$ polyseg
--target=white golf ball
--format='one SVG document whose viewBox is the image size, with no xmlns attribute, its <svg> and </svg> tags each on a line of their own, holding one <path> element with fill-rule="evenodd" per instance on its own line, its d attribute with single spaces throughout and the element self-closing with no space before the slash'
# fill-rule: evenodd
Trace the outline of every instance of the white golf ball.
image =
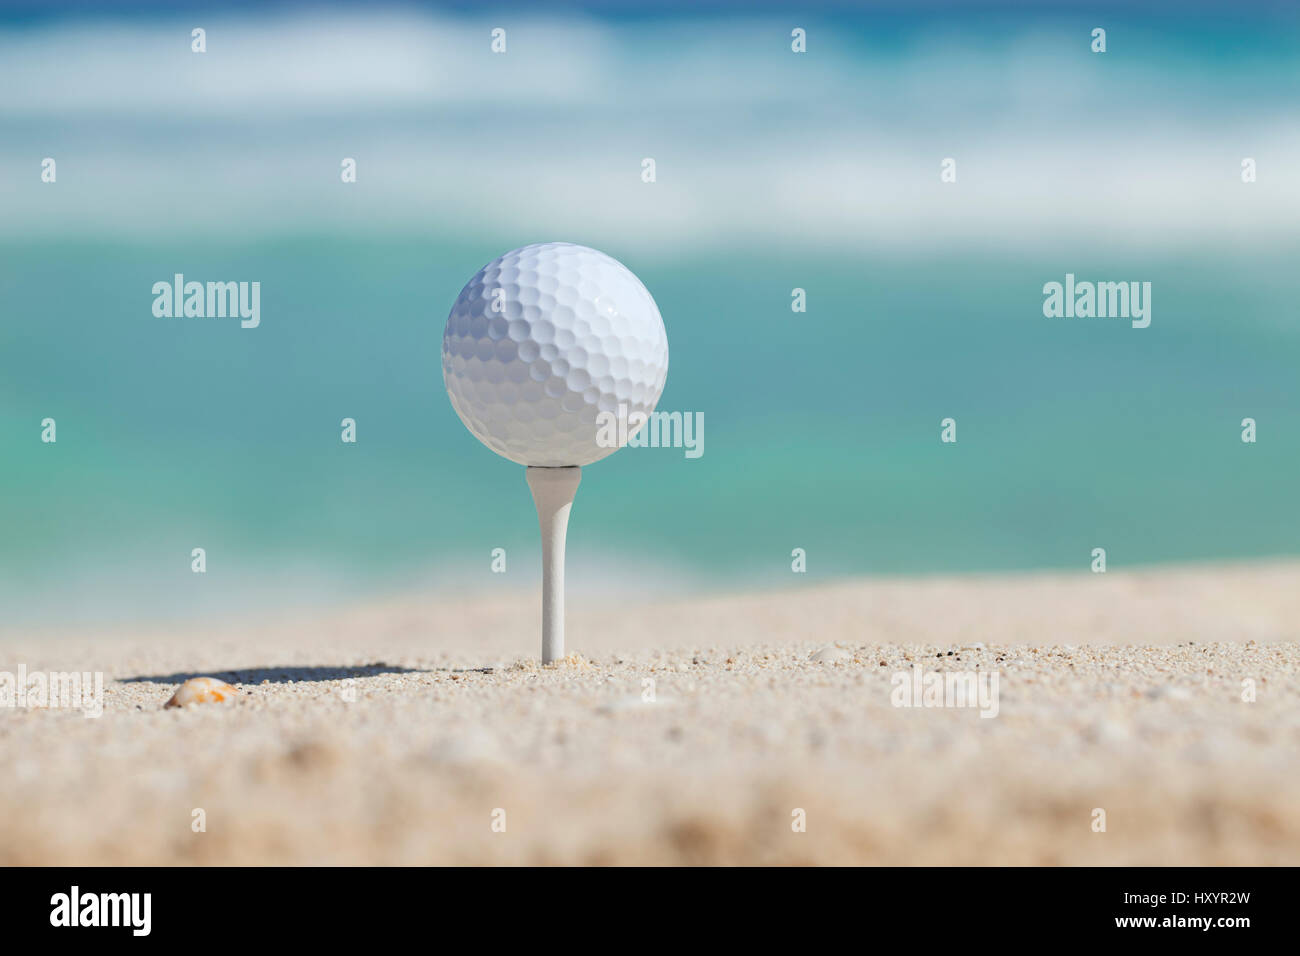
<svg viewBox="0 0 1300 956">
<path fill-rule="evenodd" d="M 649 292 L 630 270 L 604 253 L 568 242 L 533 244 L 508 252 L 484 266 L 463 288 L 447 320 L 442 346 L 444 381 L 453 406 L 468 429 L 490 449 L 518 464 L 555 467 L 587 465 L 607 456 L 621 445 L 608 440 L 613 433 L 625 441 L 637 428 L 610 429 L 610 417 L 652 413 L 664 388 L 668 363 L 667 339 L 660 312 Z"/>
</svg>

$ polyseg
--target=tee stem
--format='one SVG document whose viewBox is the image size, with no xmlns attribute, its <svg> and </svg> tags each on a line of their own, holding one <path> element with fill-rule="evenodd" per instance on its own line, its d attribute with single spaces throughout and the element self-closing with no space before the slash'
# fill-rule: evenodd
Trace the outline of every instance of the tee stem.
<svg viewBox="0 0 1300 956">
<path fill-rule="evenodd" d="M 581 477 L 581 467 L 547 467 L 527 466 L 526 475 L 538 514 L 542 544 L 542 663 L 547 664 L 564 657 L 564 593 L 565 549 L 569 514 Z"/>
</svg>

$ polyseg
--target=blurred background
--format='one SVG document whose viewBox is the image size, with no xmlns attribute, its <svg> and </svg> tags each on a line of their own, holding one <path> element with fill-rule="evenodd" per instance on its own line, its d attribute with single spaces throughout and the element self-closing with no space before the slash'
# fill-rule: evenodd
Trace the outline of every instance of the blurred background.
<svg viewBox="0 0 1300 956">
<path fill-rule="evenodd" d="M 1300 240 L 1300 14 L 1294 4 L 1070 4 L 879 3 L 868 6 L 661 3 L 637 12 L 617 3 L 458 5 L 0 5 L 0 624 L 22 626 L 176 618 L 359 599 L 416 588 L 455 592 L 537 587 L 537 523 L 521 468 L 491 454 L 463 428 L 442 390 L 439 351 L 444 320 L 463 283 L 491 257 L 529 242 L 562 239 L 601 248 L 630 266 L 656 297 L 668 331 L 672 363 L 660 410 L 704 413 L 704 457 L 690 461 L 680 449 L 628 449 L 586 470 L 569 537 L 572 590 L 651 597 L 790 584 L 790 550 L 807 549 L 809 578 L 1089 566 L 1091 548 L 1106 547 L 1111 567 L 1300 553 L 1300 335 L 1296 295 Z M 1152 282 L 1152 321 L 1044 319 L 1042 286 L 1071 272 L 1081 279 Z M 194 281 L 260 281 L 262 323 L 153 317 L 151 286 L 178 273 Z M 939 442 L 941 418 L 957 419 L 958 444 Z M 1240 442 L 1242 418 L 1258 420 L 1258 444 Z M 508 574 L 489 572 L 495 547 L 507 548 Z M 207 574 L 190 573 L 193 547 L 207 549 Z M 342 418 L 357 420 L 357 445 L 340 442 Z M 1107 29 L 1107 53 L 1090 52 L 1092 28 Z M 1241 183 L 1242 158 L 1257 160 L 1258 183 Z M 943 158 L 957 160 L 957 183 L 939 182 Z M 344 157 L 357 160 L 357 183 L 339 181 Z M 40 442 L 45 417 L 57 419 L 57 444 Z M 42 158 L 57 160 L 57 183 L 41 182 Z M 190 52 L 193 28 L 206 30 L 207 53 Z M 807 53 L 791 52 L 793 28 L 807 30 Z M 792 289 L 806 289 L 807 313 L 791 312 Z M 495 27 L 506 30 L 507 53 L 490 51 Z M 645 157 L 656 160 L 657 182 L 640 179 Z"/>
</svg>

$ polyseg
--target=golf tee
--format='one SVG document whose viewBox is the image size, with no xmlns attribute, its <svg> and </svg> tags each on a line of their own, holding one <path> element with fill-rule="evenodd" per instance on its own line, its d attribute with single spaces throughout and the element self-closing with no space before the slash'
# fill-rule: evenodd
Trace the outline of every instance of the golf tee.
<svg viewBox="0 0 1300 956">
<path fill-rule="evenodd" d="M 538 514 L 542 545 L 542 663 L 547 664 L 564 657 L 564 591 L 565 547 L 569 514 L 581 477 L 581 467 L 545 467 L 527 466 L 526 475 Z"/>
</svg>

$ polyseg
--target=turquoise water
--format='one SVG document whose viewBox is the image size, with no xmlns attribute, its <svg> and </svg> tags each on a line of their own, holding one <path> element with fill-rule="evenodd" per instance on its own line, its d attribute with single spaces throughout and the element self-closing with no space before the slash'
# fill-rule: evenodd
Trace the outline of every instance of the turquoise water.
<svg viewBox="0 0 1300 956">
<path fill-rule="evenodd" d="M 806 548 L 809 576 L 1087 566 L 1092 547 L 1106 546 L 1111 565 L 1297 554 L 1300 532 L 1294 477 L 1300 473 L 1300 334 L 1291 316 L 1287 267 L 1296 249 L 1249 261 L 1216 254 L 1148 262 L 1140 274 L 1153 283 L 1152 327 L 1138 331 L 1122 320 L 1044 319 L 1041 284 L 1065 275 L 1126 277 L 1133 267 L 1101 254 L 1029 259 L 952 251 L 937 273 L 934 257 L 705 257 L 649 263 L 639 270 L 664 313 L 673 355 L 661 409 L 704 413 L 704 457 L 690 461 L 680 449 L 628 449 L 586 470 L 570 530 L 574 560 L 614 574 L 620 561 L 666 593 L 702 586 L 753 586 L 789 580 L 790 549 Z M 482 448 L 459 423 L 442 390 L 439 360 L 441 325 L 462 280 L 494 249 L 410 242 L 278 241 L 248 245 L 6 244 L 3 353 L 4 532 L 0 560 L 12 590 L 76 603 L 98 583 L 124 604 L 180 600 L 192 585 L 188 549 L 202 545 L 228 599 L 260 581 L 293 592 L 286 568 L 308 581 L 346 580 L 348 592 L 408 583 L 493 585 L 485 571 L 494 546 L 532 561 L 536 524 L 520 469 Z M 193 278 L 261 276 L 262 327 L 243 331 L 234 320 L 153 318 L 151 285 L 175 270 Z M 790 312 L 791 275 L 809 290 L 807 314 Z M 359 443 L 339 442 L 341 418 L 357 419 Z M 939 442 L 940 419 L 957 419 L 957 444 Z M 1239 422 L 1257 418 L 1259 443 L 1241 443 Z M 40 443 L 40 421 L 57 419 L 58 443 Z"/>
<path fill-rule="evenodd" d="M 491 54 L 488 21 L 467 10 L 269 5 L 208 19 L 209 52 L 190 52 L 190 15 L 106 7 L 102 17 L 0 16 L 0 623 L 177 615 L 361 597 L 414 587 L 478 591 L 536 586 L 536 520 L 521 470 L 481 447 L 457 420 L 442 389 L 438 346 L 445 317 L 464 281 L 495 255 L 528 242 L 562 239 L 599 247 L 629 264 L 659 301 L 672 360 L 661 410 L 704 414 L 704 457 L 688 460 L 681 449 L 628 449 L 587 469 L 570 526 L 570 590 L 671 596 L 719 588 L 753 589 L 859 575 L 1088 567 L 1093 547 L 1107 548 L 1110 567 L 1300 554 L 1300 323 L 1296 319 L 1300 146 L 1300 15 L 1293 5 L 1172 4 L 1139 14 L 1065 3 L 1050 11 L 937 3 L 808 14 L 806 54 L 793 54 L 785 13 L 702 15 L 672 4 L 651 17 L 528 6 L 509 13 L 509 54 Z M 192 280 L 261 282 L 261 327 L 244 331 L 235 319 L 155 319 L 151 286 L 180 272 Z M 1152 283 L 1152 324 L 1044 318 L 1042 286 L 1065 277 Z M 790 574 L 791 549 L 806 549 L 807 575 Z M 189 572 L 193 547 L 207 549 L 207 574 Z M 339 441 L 342 418 L 357 420 L 358 444 Z M 1108 29 L 1108 52 L 1091 53 L 1091 29 Z M 957 419 L 957 444 L 939 442 L 943 418 Z M 1258 443 L 1240 442 L 1244 417 L 1258 420 Z M 496 547 L 509 554 L 505 576 L 488 570 Z M 41 182 L 42 158 L 57 159 L 57 183 Z M 58 443 L 39 441 L 44 418 L 57 420 Z M 357 160 L 357 183 L 340 181 L 343 157 Z M 940 162 L 956 159 L 957 182 L 940 183 Z M 793 288 L 807 290 L 808 312 L 790 311 Z M 1258 163 L 1257 182 L 1240 181 L 1244 157 Z M 655 183 L 641 181 L 644 158 L 657 161 Z"/>
</svg>

